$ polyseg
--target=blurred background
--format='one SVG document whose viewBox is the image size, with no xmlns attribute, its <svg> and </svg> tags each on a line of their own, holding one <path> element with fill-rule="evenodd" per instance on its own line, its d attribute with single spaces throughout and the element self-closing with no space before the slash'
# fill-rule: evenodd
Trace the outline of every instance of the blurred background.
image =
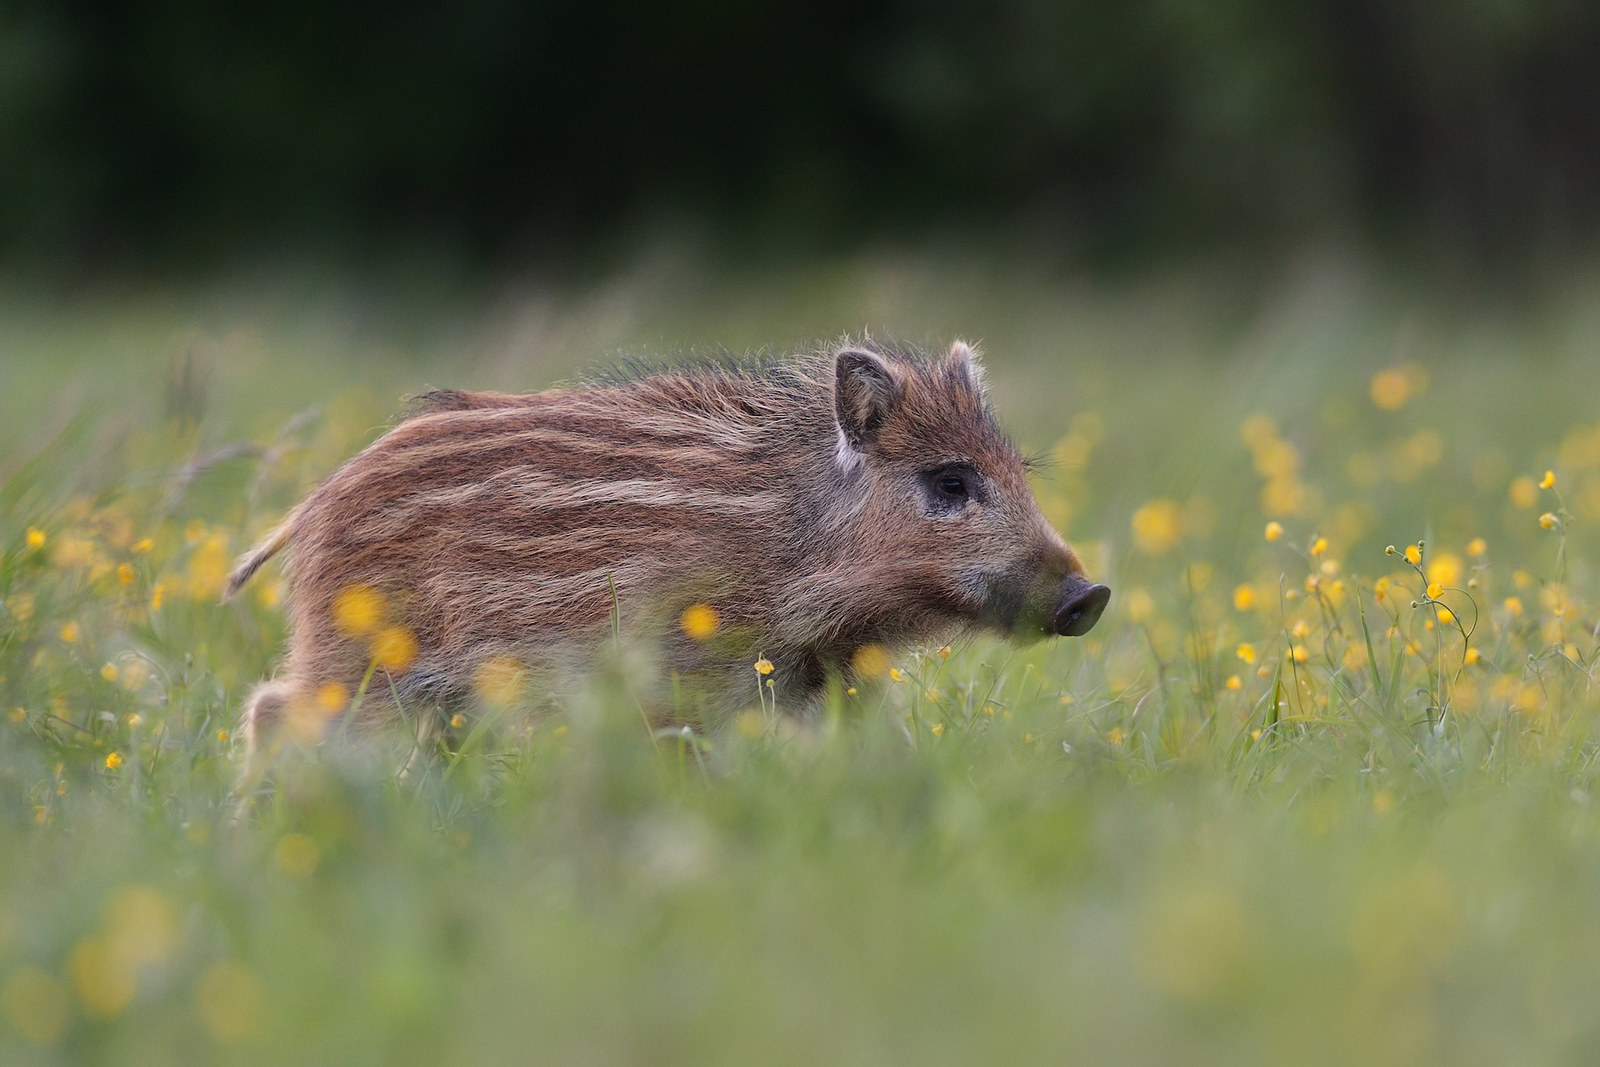
<svg viewBox="0 0 1600 1067">
<path fill-rule="evenodd" d="M 150 273 L 173 278 L 288 257 L 363 269 L 419 259 L 442 271 L 597 271 L 665 242 L 744 261 L 952 241 L 1004 248 L 1042 265 L 1123 274 L 1225 251 L 1253 264 L 1308 245 L 1336 245 L 1462 277 L 1518 277 L 1589 253 L 1600 221 L 1600 7 L 1577 0 L 1472 0 L 1392 5 L 1371 0 L 1139 0 L 1114 6 L 1080 0 L 777 0 L 765 4 L 467 0 L 396 5 L 349 0 L 216 5 L 189 0 L 13 0 L 0 9 L 0 261 L 15 274 L 61 281 Z"/>
</svg>

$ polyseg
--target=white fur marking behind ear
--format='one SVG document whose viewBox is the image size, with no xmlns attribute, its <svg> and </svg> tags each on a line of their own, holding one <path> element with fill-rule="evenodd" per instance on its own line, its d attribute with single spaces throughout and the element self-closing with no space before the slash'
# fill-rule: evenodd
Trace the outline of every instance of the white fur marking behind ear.
<svg viewBox="0 0 1600 1067">
<path fill-rule="evenodd" d="M 842 428 L 836 426 L 835 462 L 843 472 L 848 473 L 852 471 L 861 464 L 863 458 L 861 453 L 852 447 L 846 437 Z"/>
</svg>

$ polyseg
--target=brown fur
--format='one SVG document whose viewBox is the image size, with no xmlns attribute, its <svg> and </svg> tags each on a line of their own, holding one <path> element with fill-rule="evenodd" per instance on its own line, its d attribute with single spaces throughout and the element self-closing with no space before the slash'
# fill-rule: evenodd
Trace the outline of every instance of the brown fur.
<svg viewBox="0 0 1600 1067">
<path fill-rule="evenodd" d="M 394 717 L 392 691 L 406 707 L 448 707 L 470 699 L 477 670 L 492 656 L 537 666 L 591 650 L 607 635 L 614 601 L 623 626 L 659 641 L 671 667 L 741 693 L 750 691 L 757 656 L 773 661 L 776 692 L 790 705 L 815 695 L 830 671 L 846 671 L 858 649 L 942 640 L 976 628 L 1045 633 L 1065 587 L 1087 586 L 1075 554 L 1039 513 L 1020 459 L 991 414 L 972 352 L 961 343 L 937 359 L 894 345 L 869 342 L 753 368 L 726 366 L 679 369 L 603 384 L 524 395 L 452 392 L 427 393 L 405 420 L 327 478 L 239 566 L 229 584 L 230 597 L 280 547 L 289 549 L 291 637 L 282 680 L 263 687 L 247 716 L 247 735 L 256 741 L 290 708 L 332 681 L 354 691 L 371 661 L 366 643 L 340 634 L 332 610 L 340 591 L 361 584 L 383 591 L 393 620 L 415 634 L 418 656 L 390 679 L 380 670 L 361 709 L 368 724 Z M 714 606 L 722 623 L 711 641 L 693 641 L 677 627 L 682 610 L 700 601 Z M 938 496 L 931 474 L 949 463 L 971 472 L 973 500 L 953 503 Z"/>
</svg>

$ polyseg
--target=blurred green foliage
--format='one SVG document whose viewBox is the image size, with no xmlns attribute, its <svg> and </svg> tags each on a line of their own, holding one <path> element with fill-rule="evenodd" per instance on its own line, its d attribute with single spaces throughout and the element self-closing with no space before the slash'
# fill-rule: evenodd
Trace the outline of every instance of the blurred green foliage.
<svg viewBox="0 0 1600 1067">
<path fill-rule="evenodd" d="M 470 0 L 397 6 L 352 0 L 221 5 L 184 0 L 15 0 L 0 11 L 0 248 L 12 262 L 117 268 L 302 246 L 367 254 L 417 246 L 489 261 L 541 259 L 633 232 L 686 226 L 769 251 L 1001 226 L 1064 254 L 1126 260 L 1221 239 L 1254 244 L 1353 235 L 1386 243 L 1422 240 L 1479 261 L 1511 251 L 1587 250 L 1600 214 L 1600 80 L 1593 78 L 1600 10 L 1581 0 L 1481 0 L 1393 5 L 1370 0 L 1146 0 L 1110 5 L 1081 0 L 782 0 L 768 4 Z"/>
</svg>

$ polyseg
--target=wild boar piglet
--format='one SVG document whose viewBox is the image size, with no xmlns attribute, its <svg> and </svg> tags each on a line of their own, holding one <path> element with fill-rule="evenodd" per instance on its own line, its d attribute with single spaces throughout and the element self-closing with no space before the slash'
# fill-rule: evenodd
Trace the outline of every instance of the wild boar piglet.
<svg viewBox="0 0 1600 1067">
<path fill-rule="evenodd" d="M 489 678 L 583 662 L 619 626 L 626 638 L 654 642 L 668 668 L 709 694 L 750 694 L 753 662 L 765 658 L 781 707 L 805 709 L 834 673 L 846 678 L 877 654 L 985 629 L 1013 636 L 1081 635 L 1094 626 L 1110 599 L 1036 505 L 1020 454 L 996 423 L 973 348 L 959 341 L 937 356 L 900 344 L 865 340 L 778 360 L 691 365 L 528 395 L 444 391 L 426 394 L 398 424 L 313 490 L 229 577 L 230 597 L 277 551 L 287 550 L 290 639 L 281 676 L 256 690 L 244 718 L 252 745 L 299 707 L 339 708 L 370 675 L 354 725 L 371 728 L 404 712 L 440 720 L 472 702 Z"/>
</svg>

